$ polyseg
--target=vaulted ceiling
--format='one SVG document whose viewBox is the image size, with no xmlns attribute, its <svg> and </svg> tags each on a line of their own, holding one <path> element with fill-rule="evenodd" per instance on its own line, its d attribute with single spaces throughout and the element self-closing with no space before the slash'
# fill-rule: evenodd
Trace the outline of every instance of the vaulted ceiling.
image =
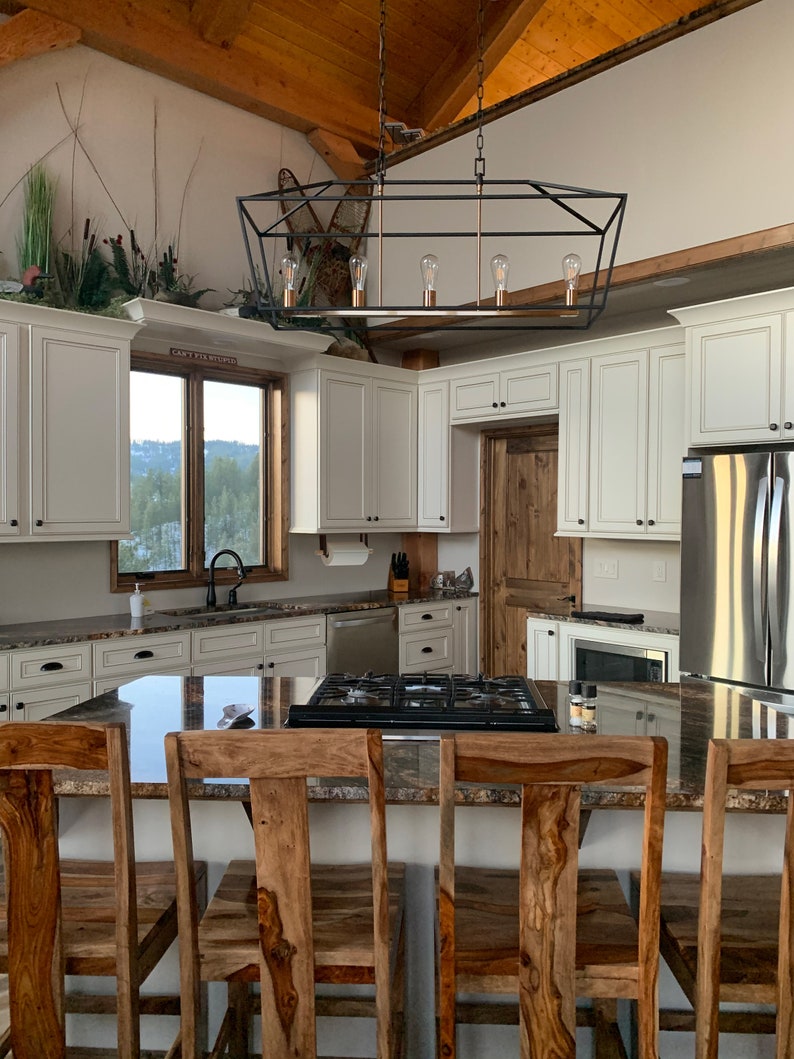
<svg viewBox="0 0 794 1059">
<path fill-rule="evenodd" d="M 400 129 L 424 131 L 421 141 L 400 149 L 415 153 L 470 127 L 476 107 L 479 40 L 478 0 L 382 0 L 304 0 L 31 0 L 26 5 L 0 0 L 0 13 L 12 16 L 0 26 L 0 66 L 79 43 L 304 133 L 342 179 L 357 176 L 376 155 L 379 136 L 379 27 L 383 10 L 386 44 L 384 97 L 386 118 Z M 489 120 L 748 6 L 758 0 L 547 0 L 483 0 L 484 117 Z"/>
</svg>

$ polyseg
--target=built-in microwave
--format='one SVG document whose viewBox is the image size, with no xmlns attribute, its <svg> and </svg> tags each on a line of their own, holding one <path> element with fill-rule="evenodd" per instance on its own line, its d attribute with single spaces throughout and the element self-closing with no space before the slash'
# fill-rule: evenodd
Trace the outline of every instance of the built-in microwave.
<svg viewBox="0 0 794 1059">
<path fill-rule="evenodd" d="M 633 681 L 666 683 L 670 680 L 671 658 L 669 650 L 628 646 L 624 644 L 589 640 L 584 637 L 573 639 L 571 644 L 573 679 L 597 682 L 629 682 Z"/>
</svg>

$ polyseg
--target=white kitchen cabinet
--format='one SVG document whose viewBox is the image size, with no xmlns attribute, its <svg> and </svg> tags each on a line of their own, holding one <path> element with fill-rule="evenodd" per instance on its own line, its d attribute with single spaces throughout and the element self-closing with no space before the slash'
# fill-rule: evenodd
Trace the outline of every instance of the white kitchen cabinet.
<svg viewBox="0 0 794 1059">
<path fill-rule="evenodd" d="M 454 673 L 459 674 L 477 674 L 479 670 L 478 629 L 478 600 L 475 598 L 455 600 L 453 614 L 454 650 Z"/>
<path fill-rule="evenodd" d="M 0 533 L 5 540 L 115 539 L 129 535 L 129 371 L 130 339 L 139 328 L 136 324 L 16 303 L 3 305 L 0 342 L 0 371 L 4 377 L 0 413 L 0 458 L 3 474 L 0 502 Z"/>
<path fill-rule="evenodd" d="M 10 719 L 9 716 L 10 708 L 9 710 L 10 698 L 9 693 L 0 693 L 0 723 Z"/>
<path fill-rule="evenodd" d="M 67 643 L 65 644 L 12 650 L 9 657 L 10 671 L 10 687 L 15 691 L 22 691 L 32 688 L 49 688 L 58 687 L 66 683 L 74 683 L 91 682 L 91 648 L 89 643 Z"/>
<path fill-rule="evenodd" d="M 18 481 L 20 440 L 19 436 L 18 415 L 20 395 L 19 388 L 19 327 L 15 324 L 0 323 L 0 537 L 18 537 L 22 531 L 20 523 L 21 513 Z"/>
<path fill-rule="evenodd" d="M 574 677 L 575 671 L 574 640 L 583 640 L 619 646 L 666 652 L 668 659 L 667 682 L 678 682 L 680 678 L 679 659 L 679 639 L 677 635 L 666 633 L 659 633 L 639 629 L 592 625 L 581 622 L 569 622 L 561 621 L 557 623 L 558 679 L 566 682 Z"/>
<path fill-rule="evenodd" d="M 525 415 L 540 411 L 556 409 L 558 404 L 558 368 L 556 363 L 551 363 L 491 372 L 451 380 L 450 388 L 450 418 L 452 422 L 481 420 L 508 415 Z"/>
<path fill-rule="evenodd" d="M 264 624 L 260 622 L 242 622 L 219 627 L 197 629 L 192 632 L 191 658 L 194 675 L 208 675 L 214 672 L 230 672 L 228 668 L 214 669 L 216 665 L 225 667 L 227 662 L 234 660 L 251 666 L 255 669 L 262 670 L 265 650 L 265 631 Z"/>
<path fill-rule="evenodd" d="M 399 622 L 399 672 L 404 673 L 441 672 L 452 673 L 455 665 L 454 599 L 420 604 L 410 604 L 398 608 Z"/>
<path fill-rule="evenodd" d="M 622 350 L 563 365 L 558 470 L 558 534 L 565 535 L 667 539 L 680 536 L 680 484 L 681 458 L 685 451 L 685 356 L 682 342 L 660 342 L 648 347 Z"/>
<path fill-rule="evenodd" d="M 64 684 L 56 688 L 38 688 L 18 689 L 13 691 L 10 698 L 9 721 L 39 721 L 87 700 L 93 696 L 92 685 L 90 681 L 76 684 Z"/>
<path fill-rule="evenodd" d="M 390 531 L 415 528 L 417 500 L 417 384 L 409 373 L 396 368 L 382 374 L 346 372 L 322 368 L 296 372 L 291 376 L 292 426 L 292 532 Z"/>
<path fill-rule="evenodd" d="M 326 648 L 326 618 L 324 613 L 277 620 L 264 623 L 265 639 L 264 675 L 271 677 L 280 676 L 305 676 L 316 677 L 324 675 L 327 671 Z"/>
<path fill-rule="evenodd" d="M 532 679 L 545 680 L 559 680 L 558 646 L 559 640 L 558 627 L 559 623 L 552 620 L 528 618 L 527 623 L 527 676 Z"/>
<path fill-rule="evenodd" d="M 479 526 L 479 433 L 463 427 L 451 427 L 449 420 L 449 380 L 438 380 L 419 384 L 418 443 L 418 496 L 417 529 L 438 532 L 476 532 Z"/>
<path fill-rule="evenodd" d="M 2 652 L 0 655 L 0 692 L 6 691 L 10 686 L 10 656 L 9 652 Z"/>
</svg>

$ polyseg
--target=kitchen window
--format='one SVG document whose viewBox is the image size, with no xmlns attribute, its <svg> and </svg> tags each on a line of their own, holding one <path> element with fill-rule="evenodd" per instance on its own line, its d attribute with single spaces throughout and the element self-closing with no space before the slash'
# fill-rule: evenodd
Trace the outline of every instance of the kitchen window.
<svg viewBox="0 0 794 1059">
<path fill-rule="evenodd" d="M 219 549 L 232 548 L 240 554 L 248 571 L 248 581 L 284 580 L 287 576 L 287 513 L 288 463 L 283 440 L 286 434 L 285 376 L 208 361 L 170 359 L 149 354 L 133 353 L 131 365 L 130 442 L 131 484 L 131 539 L 111 543 L 111 589 L 128 592 L 136 580 L 151 588 L 188 587 L 206 583 L 209 561 Z M 218 567 L 218 583 L 225 578 Z"/>
</svg>

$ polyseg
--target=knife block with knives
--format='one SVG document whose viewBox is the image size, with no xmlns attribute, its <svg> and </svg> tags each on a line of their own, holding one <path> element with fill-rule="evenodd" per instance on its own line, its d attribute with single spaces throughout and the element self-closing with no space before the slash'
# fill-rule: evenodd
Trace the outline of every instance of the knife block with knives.
<svg viewBox="0 0 794 1059">
<path fill-rule="evenodd" d="M 409 563 L 406 553 L 402 552 L 392 554 L 388 580 L 388 592 L 393 595 L 402 594 L 408 594 L 409 588 Z"/>
</svg>

